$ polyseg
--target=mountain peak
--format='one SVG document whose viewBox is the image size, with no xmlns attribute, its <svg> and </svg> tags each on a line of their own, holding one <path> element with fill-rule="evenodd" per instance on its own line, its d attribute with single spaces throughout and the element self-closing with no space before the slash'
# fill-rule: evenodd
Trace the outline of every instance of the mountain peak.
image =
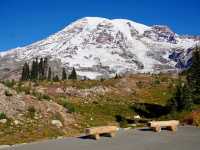
<svg viewBox="0 0 200 150">
<path fill-rule="evenodd" d="M 62 30 L 52 35 L 45 39 L 24 47 L 15 49 L 6 53 L 1 54 L 0 63 L 0 71 L 3 70 L 13 71 L 13 65 L 10 70 L 8 63 L 14 64 L 12 61 L 20 64 L 26 61 L 30 61 L 36 57 L 49 57 L 53 60 L 59 60 L 62 66 L 69 70 L 73 67 L 75 67 L 78 74 L 92 79 L 101 76 L 114 76 L 116 73 L 121 74 L 129 72 L 131 73 L 142 72 L 162 72 L 175 71 L 177 66 L 182 67 L 186 66 L 191 54 L 186 53 L 188 49 L 199 43 L 199 40 L 186 37 L 182 37 L 176 34 L 169 28 L 165 26 L 148 26 L 125 19 L 109 19 L 97 17 L 85 17 L 74 22 Z M 172 59 L 170 57 L 174 52 L 179 54 L 180 58 Z M 176 64 L 181 62 L 181 66 Z"/>
<path fill-rule="evenodd" d="M 85 24 L 93 26 L 102 25 L 107 23 L 108 24 L 113 24 L 114 26 L 118 26 L 118 28 L 124 28 L 125 26 L 134 27 L 139 33 L 143 34 L 145 30 L 147 30 L 151 28 L 147 26 L 143 24 L 142 24 L 126 19 L 110 19 L 98 17 L 85 17 L 83 18 L 78 20 L 73 23 L 72 24 L 72 25 L 77 24 L 85 23 Z"/>
</svg>

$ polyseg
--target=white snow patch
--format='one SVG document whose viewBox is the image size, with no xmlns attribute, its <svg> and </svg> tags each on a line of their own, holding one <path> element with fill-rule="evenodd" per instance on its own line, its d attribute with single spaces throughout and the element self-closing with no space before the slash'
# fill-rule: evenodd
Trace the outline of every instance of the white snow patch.
<svg viewBox="0 0 200 150">
<path fill-rule="evenodd" d="M 89 78 L 90 79 L 96 79 L 97 77 L 102 75 L 102 74 L 95 72 L 91 72 L 87 71 L 89 72 L 83 71 L 77 71 L 77 74 L 84 77 L 85 76 Z"/>
</svg>

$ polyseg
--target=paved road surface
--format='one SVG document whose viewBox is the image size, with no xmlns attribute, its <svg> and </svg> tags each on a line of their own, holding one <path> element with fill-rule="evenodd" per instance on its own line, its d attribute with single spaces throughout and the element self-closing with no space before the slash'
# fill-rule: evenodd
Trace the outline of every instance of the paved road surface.
<svg viewBox="0 0 200 150">
<path fill-rule="evenodd" d="M 83 138 L 68 138 L 57 140 L 52 140 L 29 144 L 12 146 L 12 147 L 2 150 L 200 150 L 200 129 L 193 127 L 180 127 L 178 132 L 174 133 L 169 131 L 165 131 L 165 130 L 160 133 L 155 133 L 151 131 L 143 129 L 143 130 L 139 129 L 131 130 L 120 130 L 114 138 L 104 137 L 97 141 L 91 139 Z"/>
</svg>

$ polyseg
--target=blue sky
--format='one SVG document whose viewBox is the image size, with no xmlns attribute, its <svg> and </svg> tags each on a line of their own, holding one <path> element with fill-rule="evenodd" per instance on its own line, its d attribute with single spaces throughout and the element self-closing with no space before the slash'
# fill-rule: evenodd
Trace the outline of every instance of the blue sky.
<svg viewBox="0 0 200 150">
<path fill-rule="evenodd" d="M 0 51 L 21 46 L 23 46 L 42 39 L 60 30 L 73 21 L 80 18 L 88 16 L 94 16 L 110 18 L 124 18 L 128 19 L 148 25 L 158 24 L 162 24 L 167 25 L 173 29 L 176 33 L 183 34 L 200 35 L 200 0 L 0 0 Z"/>
</svg>

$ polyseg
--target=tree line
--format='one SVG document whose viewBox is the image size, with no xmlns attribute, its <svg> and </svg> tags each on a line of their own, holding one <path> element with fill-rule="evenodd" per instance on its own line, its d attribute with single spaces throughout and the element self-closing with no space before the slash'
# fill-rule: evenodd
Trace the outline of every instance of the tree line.
<svg viewBox="0 0 200 150">
<path fill-rule="evenodd" d="M 48 62 L 48 58 L 40 58 L 40 60 L 37 59 L 39 58 L 37 58 L 32 61 L 31 65 L 30 65 L 26 62 L 23 66 L 21 77 L 21 80 L 24 81 L 33 80 L 31 81 L 40 80 L 48 80 L 59 81 L 60 79 L 58 75 L 55 75 L 54 77 L 51 67 Z M 66 79 L 76 80 L 77 78 L 77 74 L 75 69 L 74 67 L 68 77 L 65 68 L 63 68 L 62 71 L 62 75 L 61 80 L 68 80 Z"/>
<path fill-rule="evenodd" d="M 200 104 L 200 47 L 196 47 L 193 52 L 192 60 L 192 64 L 190 68 L 183 73 L 184 77 L 186 77 L 186 80 L 182 81 L 184 80 L 179 79 L 178 83 L 176 87 L 176 90 L 173 97 L 169 100 L 168 105 L 172 112 L 177 111 L 191 110 L 192 106 L 195 104 Z"/>
</svg>

